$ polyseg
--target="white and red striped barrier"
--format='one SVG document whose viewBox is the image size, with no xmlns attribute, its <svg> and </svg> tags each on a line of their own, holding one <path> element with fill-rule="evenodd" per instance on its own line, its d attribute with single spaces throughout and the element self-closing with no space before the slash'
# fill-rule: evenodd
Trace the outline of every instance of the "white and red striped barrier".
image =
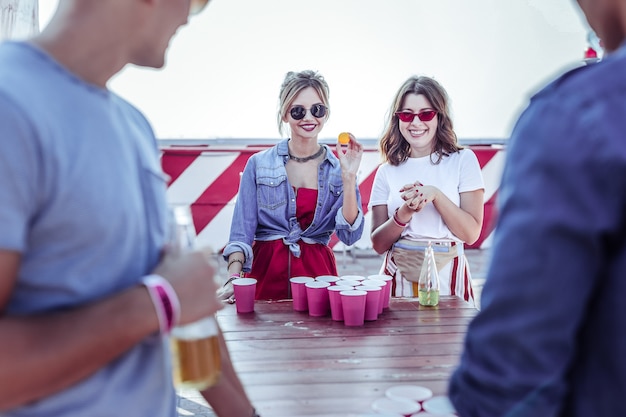
<svg viewBox="0 0 626 417">
<path fill-rule="evenodd" d="M 171 144 L 161 144 L 161 160 L 163 169 L 170 177 L 167 193 L 169 202 L 190 204 L 199 244 L 213 247 L 216 251 L 220 251 L 228 242 L 231 220 L 238 191 L 240 175 L 248 159 L 253 154 L 274 144 L 248 145 L 231 145 L 206 143 L 201 145 L 177 145 Z M 476 154 L 483 172 L 485 184 L 485 217 L 482 231 L 478 241 L 468 248 L 484 248 L 490 246 L 492 232 L 495 225 L 495 201 L 504 163 L 504 147 L 500 145 L 469 145 Z M 366 144 L 358 178 L 366 224 L 362 238 L 353 245 L 357 248 L 372 248 L 369 234 L 370 214 L 367 206 L 376 170 L 380 162 L 380 155 L 375 145 L 370 146 Z M 336 250 L 342 250 L 343 244 L 333 235 L 330 245 Z"/>
</svg>

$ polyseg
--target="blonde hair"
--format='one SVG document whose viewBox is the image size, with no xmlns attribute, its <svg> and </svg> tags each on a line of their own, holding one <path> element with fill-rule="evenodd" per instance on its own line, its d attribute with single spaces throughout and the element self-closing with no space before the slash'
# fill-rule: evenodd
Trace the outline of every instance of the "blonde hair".
<svg viewBox="0 0 626 417">
<path fill-rule="evenodd" d="M 278 130 L 281 136 L 283 135 L 283 121 L 286 117 L 288 112 L 296 97 L 302 90 L 311 87 L 316 91 L 327 110 L 326 118 L 330 115 L 329 98 L 329 88 L 327 83 L 322 75 L 315 71 L 307 70 L 298 72 L 288 72 L 285 77 L 280 89 L 279 98 L 279 107 L 277 116 Z"/>
</svg>

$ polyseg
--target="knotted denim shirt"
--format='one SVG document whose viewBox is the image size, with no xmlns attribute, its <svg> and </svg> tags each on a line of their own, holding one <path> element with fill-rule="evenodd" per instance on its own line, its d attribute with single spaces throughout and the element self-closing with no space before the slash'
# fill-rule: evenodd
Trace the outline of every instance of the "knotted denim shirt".
<svg viewBox="0 0 626 417">
<path fill-rule="evenodd" d="M 285 165 L 289 159 L 287 139 L 268 149 L 255 154 L 250 157 L 244 169 L 232 220 L 229 242 L 223 252 L 224 259 L 228 260 L 229 254 L 240 251 L 244 253 L 245 259 L 243 270 L 247 272 L 252 269 L 252 241 L 267 241 L 282 239 L 294 256 L 299 257 L 301 253 L 299 242 L 328 244 L 332 234 L 335 230 L 338 237 L 345 245 L 351 245 L 361 238 L 364 222 L 359 189 L 356 184 L 358 215 L 352 226 L 347 222 L 342 213 L 343 199 L 343 186 L 340 162 L 327 145 L 321 145 L 326 148 L 325 157 L 318 169 L 318 195 L 313 221 L 307 229 L 302 230 L 296 216 L 296 194 L 288 180 Z"/>
</svg>

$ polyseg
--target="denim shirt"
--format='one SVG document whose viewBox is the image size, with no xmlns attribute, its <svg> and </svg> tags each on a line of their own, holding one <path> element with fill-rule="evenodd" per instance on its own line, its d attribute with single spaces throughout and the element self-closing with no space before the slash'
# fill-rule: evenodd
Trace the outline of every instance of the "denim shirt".
<svg viewBox="0 0 626 417">
<path fill-rule="evenodd" d="M 326 148 L 325 157 L 318 169 L 318 198 L 312 223 L 306 230 L 302 230 L 296 216 L 296 194 L 288 180 L 285 165 L 289 159 L 287 138 L 271 148 L 252 155 L 249 159 L 243 173 L 232 220 L 229 242 L 223 252 L 225 260 L 232 253 L 240 251 L 244 253 L 245 259 L 243 271 L 250 271 L 253 257 L 251 247 L 253 240 L 264 241 L 282 239 L 296 257 L 300 257 L 300 247 L 298 242 L 328 244 L 332 234 L 335 230 L 340 240 L 347 245 L 355 243 L 362 235 L 364 224 L 360 192 L 356 185 L 358 216 L 351 226 L 342 215 L 343 197 L 343 186 L 340 162 L 327 145 L 321 145 Z"/>
</svg>

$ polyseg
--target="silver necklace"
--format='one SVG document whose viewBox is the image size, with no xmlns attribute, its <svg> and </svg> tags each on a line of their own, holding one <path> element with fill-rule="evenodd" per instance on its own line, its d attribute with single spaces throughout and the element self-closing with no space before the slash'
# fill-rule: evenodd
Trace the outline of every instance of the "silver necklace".
<svg viewBox="0 0 626 417">
<path fill-rule="evenodd" d="M 296 162 L 303 163 L 317 158 L 322 155 L 324 151 L 324 147 L 320 146 L 319 150 L 314 154 L 302 158 L 294 156 L 289 152 L 288 154 L 289 154 L 290 159 L 292 159 Z"/>
</svg>

